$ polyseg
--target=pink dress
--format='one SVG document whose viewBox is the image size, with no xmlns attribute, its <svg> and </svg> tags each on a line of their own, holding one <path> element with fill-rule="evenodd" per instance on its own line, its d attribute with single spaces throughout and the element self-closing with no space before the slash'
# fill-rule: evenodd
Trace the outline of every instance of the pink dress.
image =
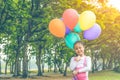
<svg viewBox="0 0 120 80">
<path fill-rule="evenodd" d="M 88 78 L 86 74 L 86 72 L 81 72 L 83 73 L 78 73 L 77 75 L 73 77 L 73 80 L 88 80 Z M 84 57 L 84 60 L 83 67 L 76 67 L 75 70 L 79 70 L 85 67 L 86 65 L 86 57 Z"/>
</svg>

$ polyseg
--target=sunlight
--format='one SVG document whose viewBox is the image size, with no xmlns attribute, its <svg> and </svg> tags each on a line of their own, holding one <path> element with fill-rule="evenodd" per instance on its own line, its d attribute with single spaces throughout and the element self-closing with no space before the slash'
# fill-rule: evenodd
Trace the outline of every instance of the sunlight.
<svg viewBox="0 0 120 80">
<path fill-rule="evenodd" d="M 120 12 L 120 0 L 109 0 L 108 5 L 108 6 L 112 6 L 119 10 Z"/>
</svg>

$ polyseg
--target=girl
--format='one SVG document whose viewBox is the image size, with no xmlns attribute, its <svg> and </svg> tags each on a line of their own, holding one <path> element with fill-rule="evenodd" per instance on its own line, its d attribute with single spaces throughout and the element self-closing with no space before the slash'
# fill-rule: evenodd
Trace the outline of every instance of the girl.
<svg viewBox="0 0 120 80">
<path fill-rule="evenodd" d="M 74 45 L 74 49 L 76 53 L 77 56 L 71 58 L 70 64 L 70 68 L 73 72 L 74 77 L 73 80 L 88 80 L 88 71 L 92 70 L 91 69 L 91 58 L 89 56 L 85 56 L 84 53 L 84 48 L 83 44 L 79 41 L 77 41 Z"/>
</svg>

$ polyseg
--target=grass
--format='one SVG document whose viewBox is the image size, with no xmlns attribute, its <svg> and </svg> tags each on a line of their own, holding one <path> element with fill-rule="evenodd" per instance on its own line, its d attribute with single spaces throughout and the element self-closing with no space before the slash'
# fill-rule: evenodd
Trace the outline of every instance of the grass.
<svg viewBox="0 0 120 80">
<path fill-rule="evenodd" d="M 63 77 L 63 75 L 58 73 L 45 73 L 44 76 L 40 77 L 42 76 L 35 76 L 36 74 L 33 76 L 33 75 L 28 78 L 24 79 L 20 77 L 15 78 L 11 77 L 4 78 L 0 78 L 0 80 L 71 80 L 72 77 L 71 72 L 70 74 L 69 72 L 67 77 Z M 120 80 L 120 73 L 117 73 L 113 71 L 103 71 L 99 72 L 91 73 L 89 75 L 89 80 Z"/>
<path fill-rule="evenodd" d="M 90 74 L 89 77 L 90 80 L 120 80 L 120 73 L 117 73 L 113 71 L 100 71 L 102 72 L 98 72 Z"/>
</svg>

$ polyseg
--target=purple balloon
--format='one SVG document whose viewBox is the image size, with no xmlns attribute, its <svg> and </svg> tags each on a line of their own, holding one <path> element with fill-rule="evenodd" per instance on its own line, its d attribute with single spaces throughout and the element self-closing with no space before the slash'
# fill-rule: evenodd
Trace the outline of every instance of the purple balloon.
<svg viewBox="0 0 120 80">
<path fill-rule="evenodd" d="M 70 30 L 67 26 L 66 29 L 66 34 L 70 33 Z"/>
<path fill-rule="evenodd" d="M 98 38 L 101 33 L 101 28 L 97 23 L 93 25 L 93 27 L 83 32 L 85 33 L 83 33 L 84 39 L 90 40 L 93 40 L 97 38 Z"/>
<path fill-rule="evenodd" d="M 59 19 L 63 21 L 63 18 L 61 18 Z"/>
</svg>

